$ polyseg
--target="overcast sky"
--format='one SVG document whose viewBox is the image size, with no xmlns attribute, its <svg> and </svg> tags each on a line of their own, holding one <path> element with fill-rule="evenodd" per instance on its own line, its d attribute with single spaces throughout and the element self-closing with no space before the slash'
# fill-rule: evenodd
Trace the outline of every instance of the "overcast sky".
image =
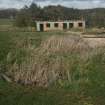
<svg viewBox="0 0 105 105">
<path fill-rule="evenodd" d="M 29 5 L 33 2 L 34 2 L 43 7 L 43 6 L 50 5 L 58 5 L 59 4 L 64 6 L 77 8 L 81 9 L 90 8 L 105 7 L 105 0 L 0 0 L 0 8 L 21 8 L 25 5 Z"/>
</svg>

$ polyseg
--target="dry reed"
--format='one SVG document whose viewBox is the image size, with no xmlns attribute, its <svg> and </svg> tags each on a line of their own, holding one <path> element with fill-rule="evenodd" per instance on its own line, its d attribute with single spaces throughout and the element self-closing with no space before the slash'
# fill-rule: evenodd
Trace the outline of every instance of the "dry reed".
<svg viewBox="0 0 105 105">
<path fill-rule="evenodd" d="M 23 84 L 30 85 L 42 86 L 46 87 L 54 83 L 60 79 L 64 80 L 65 79 L 72 83 L 73 79 L 73 65 L 77 65 L 75 63 L 81 62 L 81 59 L 85 58 L 86 60 L 86 57 L 89 53 L 91 49 L 88 44 L 88 43 L 83 40 L 82 38 L 75 36 L 71 36 L 67 35 L 69 36 L 53 36 L 47 39 L 41 43 L 40 47 L 39 47 L 35 49 L 31 48 L 31 45 L 25 46 L 24 49 L 27 53 L 25 56 L 25 58 L 19 65 L 17 62 L 17 58 L 13 64 L 9 63 L 13 57 L 12 53 L 9 53 L 7 59 L 7 67 L 8 71 L 7 74 L 11 77 L 13 81 Z"/>
</svg>

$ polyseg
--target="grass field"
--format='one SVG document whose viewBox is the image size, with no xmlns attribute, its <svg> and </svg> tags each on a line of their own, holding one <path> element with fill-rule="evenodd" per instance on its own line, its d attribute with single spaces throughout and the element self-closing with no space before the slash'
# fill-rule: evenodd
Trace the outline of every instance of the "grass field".
<svg viewBox="0 0 105 105">
<path fill-rule="evenodd" d="M 45 39 L 50 36 L 55 35 L 63 35 L 66 33 L 62 32 L 38 32 L 40 33 L 36 32 L 0 32 L 0 58 L 1 60 L 0 61 L 4 59 L 2 58 L 5 58 L 7 54 L 8 54 L 10 50 L 13 50 L 17 47 L 15 46 L 17 42 L 15 41 L 21 41 L 28 40 L 33 41 L 31 42 L 35 45 L 33 46 L 37 46 L 40 45 L 41 41 Z"/>
<path fill-rule="evenodd" d="M 0 25 L 12 25 L 13 24 L 13 20 L 7 19 L 0 19 Z"/>
<path fill-rule="evenodd" d="M 69 90 L 71 89 L 54 88 L 47 89 L 30 87 L 26 87 L 14 84 L 9 84 L 3 81 L 0 81 L 0 104 L 3 105 L 104 105 L 105 103 L 105 99 L 104 101 L 105 96 L 104 92 L 104 88 L 97 88 L 88 86 L 84 87 L 82 86 L 81 90 L 77 91 L 79 92 L 73 91 Z"/>
<path fill-rule="evenodd" d="M 39 68 L 41 68 L 37 70 L 42 70 L 47 68 L 48 73 L 51 69 L 53 71 L 55 70 L 59 70 L 56 72 L 62 71 L 60 76 L 63 77 L 47 87 L 38 87 L 32 84 L 33 85 L 26 85 L 19 83 L 15 82 L 9 83 L 7 82 L 0 76 L 0 101 L 0 105 L 105 105 L 105 51 L 103 46 L 103 48 L 98 50 L 94 49 L 92 53 L 87 52 L 91 52 L 92 48 L 88 48 L 88 44 L 84 45 L 81 42 L 82 39 L 76 37 L 67 36 L 71 33 L 61 32 L 30 32 L 14 31 L 16 32 L 11 31 L 3 32 L 1 30 L 0 35 L 0 75 L 3 73 L 5 74 L 7 73 L 5 72 L 10 73 L 10 77 L 17 74 L 13 74 L 16 72 L 19 73 L 20 67 L 19 69 L 17 65 L 17 64 L 21 66 L 23 71 L 21 74 L 25 71 L 24 77 L 27 78 L 27 69 L 32 72 L 33 75 L 35 73 L 31 70 L 32 66 L 30 62 L 38 64 Z M 68 44 L 70 42 L 75 43 L 76 40 L 76 43 L 73 48 L 75 48 L 71 50 L 72 46 Z M 0 22 L 0 24 L 5 25 L 6 25 L 6 23 L 10 24 L 11 23 L 7 22 L 4 19 L 5 23 Z M 70 69 L 70 74 L 69 76 L 67 76 L 68 72 Z M 71 79 L 66 77 L 71 77 L 70 76 L 71 74 L 72 78 Z M 15 71 L 12 73 L 11 75 L 11 71 Z M 30 61 L 30 57 L 31 59 L 33 61 Z M 22 66 L 23 65 L 27 66 L 26 67 Z M 89 56 L 91 57 L 87 57 L 87 55 Z M 18 77 L 21 79 L 22 77 Z M 52 74 L 51 77 L 53 77 Z M 49 64 L 50 66 L 47 65 Z"/>
<path fill-rule="evenodd" d="M 94 56 L 92 60 L 87 63 L 86 65 L 88 64 L 85 69 L 87 69 L 90 71 L 89 74 L 88 73 L 90 79 L 88 80 L 91 82 L 86 83 L 82 83 L 78 85 L 76 84 L 75 83 L 69 86 L 64 85 L 64 87 L 55 86 L 47 88 L 35 88 L 34 86 L 30 87 L 28 86 L 24 86 L 12 83 L 8 83 L 2 80 L 0 80 L 0 105 L 105 105 L 105 99 L 104 101 L 105 95 L 104 93 L 105 89 L 105 78 L 104 73 L 105 75 L 104 68 L 104 58 L 103 54 Z M 61 32 L 56 33 L 58 32 L 53 33 L 51 32 L 45 33 L 19 32 L 13 33 L 15 32 L 0 32 L 0 61 L 2 66 L 3 62 L 5 66 L 6 55 L 7 57 L 8 52 L 17 50 L 17 46 L 16 48 L 17 42 L 18 44 L 23 40 L 31 40 L 33 45 L 34 45 L 37 47 L 39 46 L 42 40 L 44 40 L 49 37 L 55 35 L 61 35 L 65 34 Z M 84 67 L 83 65 L 80 66 Z"/>
</svg>

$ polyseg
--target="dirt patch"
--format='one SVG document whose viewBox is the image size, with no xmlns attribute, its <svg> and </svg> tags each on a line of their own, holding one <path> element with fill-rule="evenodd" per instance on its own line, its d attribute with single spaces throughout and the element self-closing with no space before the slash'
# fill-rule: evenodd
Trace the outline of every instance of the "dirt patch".
<svg viewBox="0 0 105 105">
<path fill-rule="evenodd" d="M 88 41 L 86 42 L 90 45 L 88 46 L 95 47 L 101 47 L 105 46 L 105 38 L 84 38 L 85 41 Z"/>
</svg>

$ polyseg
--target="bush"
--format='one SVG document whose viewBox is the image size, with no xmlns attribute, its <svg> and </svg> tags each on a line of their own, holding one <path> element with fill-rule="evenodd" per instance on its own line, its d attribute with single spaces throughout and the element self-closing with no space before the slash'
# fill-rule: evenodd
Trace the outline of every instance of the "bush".
<svg viewBox="0 0 105 105">
<path fill-rule="evenodd" d="M 22 10 L 18 12 L 16 17 L 15 24 L 16 26 L 21 27 L 26 27 L 31 25 L 31 20 L 32 20 L 30 15 L 28 11 L 28 7 L 24 7 L 26 8 L 20 9 Z"/>
</svg>

